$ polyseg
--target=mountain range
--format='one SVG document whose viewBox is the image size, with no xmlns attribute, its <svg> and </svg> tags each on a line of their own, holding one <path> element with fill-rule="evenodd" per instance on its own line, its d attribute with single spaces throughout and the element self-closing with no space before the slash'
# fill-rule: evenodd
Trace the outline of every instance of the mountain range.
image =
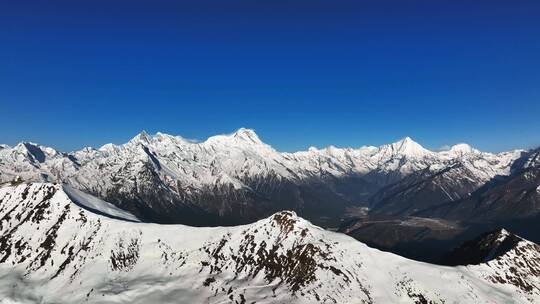
<svg viewBox="0 0 540 304">
<path fill-rule="evenodd" d="M 214 226 L 246 224 L 262 219 L 282 210 L 292 210 L 315 224 L 345 232 L 370 245 L 417 259 L 439 259 L 444 250 L 435 254 L 426 249 L 426 242 L 435 242 L 432 247 L 447 249 L 472 236 L 510 221 L 535 220 L 540 209 L 540 171 L 539 150 L 520 150 L 498 153 L 482 152 L 465 144 L 458 144 L 445 151 L 429 151 L 408 137 L 394 143 L 377 147 L 343 148 L 330 147 L 290 153 L 279 152 L 263 142 L 253 130 L 242 128 L 231 134 L 212 136 L 201 143 L 161 133 L 150 136 L 144 131 L 123 145 L 107 144 L 97 149 L 89 148 L 67 153 L 33 143 L 23 142 L 13 147 L 0 145 L 0 182 L 9 182 L 20 176 L 23 181 L 62 183 L 105 200 L 145 222 L 184 224 L 195 226 Z M 540 240 L 540 234 L 515 227 L 519 233 L 535 241 Z M 449 240 L 454 240 L 444 247 L 440 244 Z"/>
</svg>

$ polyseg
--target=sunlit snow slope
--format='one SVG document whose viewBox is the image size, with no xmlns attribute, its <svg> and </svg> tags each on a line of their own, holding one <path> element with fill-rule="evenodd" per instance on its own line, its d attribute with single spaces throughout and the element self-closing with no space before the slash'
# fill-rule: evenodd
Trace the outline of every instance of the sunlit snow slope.
<svg viewBox="0 0 540 304">
<path fill-rule="evenodd" d="M 429 303 L 532 303 L 540 301 L 540 251 L 537 245 L 522 239 L 506 253 L 486 263 L 471 266 L 443 267 L 413 261 L 373 249 L 345 235 L 326 231 L 286 210 L 249 225 L 232 227 L 197 228 L 180 225 L 161 225 L 135 222 L 135 218 L 126 214 L 105 214 L 112 209 L 86 195 L 76 195 L 56 184 L 34 183 L 0 188 L 0 299 L 6 303 L 211 303 Z M 69 197 L 79 200 L 75 204 Z"/>
</svg>

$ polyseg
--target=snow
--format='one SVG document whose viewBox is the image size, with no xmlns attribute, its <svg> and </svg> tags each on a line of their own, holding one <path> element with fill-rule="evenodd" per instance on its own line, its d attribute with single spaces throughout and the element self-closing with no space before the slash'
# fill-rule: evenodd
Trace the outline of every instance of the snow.
<svg viewBox="0 0 540 304">
<path fill-rule="evenodd" d="M 0 259 L 9 253 L 4 263 L 0 263 L 0 297 L 4 303 L 113 303 L 227 303 L 244 300 L 261 304 L 278 303 L 414 303 L 419 301 L 416 295 L 422 295 L 427 301 L 453 303 L 539 303 L 540 290 L 534 288 L 527 292 L 509 283 L 502 283 L 492 278 L 518 275 L 523 282 L 540 285 L 540 278 L 522 268 L 510 273 L 508 269 L 522 263 L 522 257 L 530 262 L 540 260 L 540 253 L 531 249 L 533 243 L 521 241 L 518 248 L 523 257 L 517 255 L 518 251 L 512 251 L 486 264 L 463 267 L 445 267 L 409 260 L 393 254 L 373 249 L 345 235 L 324 230 L 290 212 L 282 212 L 248 225 L 232 227 L 198 228 L 181 225 L 161 225 L 126 221 L 110 218 L 116 211 L 103 207 L 103 202 L 60 185 L 36 184 L 0 188 L 0 218 L 4 219 L 0 228 L 0 235 L 10 250 L 0 252 Z M 281 255 L 280 262 L 267 270 L 264 262 L 273 259 L 258 259 L 257 252 L 267 252 L 270 247 Z M 302 279 L 298 291 L 293 292 L 289 275 L 311 274 Z M 296 267 L 299 263 L 303 264 L 272 279 L 267 277 L 284 266 Z M 43 217 L 28 221 L 42 206 L 47 206 Z M 287 256 L 295 252 L 299 248 L 303 258 L 287 261 Z M 99 215 L 80 205 L 81 201 L 101 210 Z M 46 238 L 51 238 L 51 247 L 41 245 Z M 17 249 L 15 245 L 19 240 L 26 245 Z M 78 199 L 77 204 L 70 201 L 74 196 Z M 307 263 L 313 255 L 315 263 Z M 102 212 L 114 212 L 107 216 Z M 14 216 L 5 217 L 7 212 Z"/>
<path fill-rule="evenodd" d="M 499 243 L 503 242 L 510 234 L 506 229 L 501 229 L 497 238 L 496 242 Z"/>
<path fill-rule="evenodd" d="M 400 155 L 414 158 L 418 158 L 432 155 L 435 153 L 426 149 L 416 142 L 409 137 L 405 137 L 397 142 L 390 144 L 381 146 L 377 151 L 384 156 L 393 156 Z"/>
<path fill-rule="evenodd" d="M 291 153 L 283 153 L 262 142 L 253 130 L 243 128 L 231 134 L 214 136 L 200 142 L 160 133 L 153 136 L 143 132 L 124 145 L 107 144 L 98 149 L 87 148 L 67 154 L 58 152 L 54 149 L 32 144 L 37 154 L 43 153 L 42 163 L 29 155 L 27 146 L 22 143 L 12 148 L 4 145 L 0 151 L 0 183 L 21 175 L 25 181 L 42 181 L 47 179 L 70 184 L 57 189 L 46 217 L 39 224 L 31 221 L 19 223 L 17 217 L 4 217 L 6 210 L 12 209 L 24 216 L 46 195 L 44 188 L 60 187 L 48 184 L 33 184 L 30 189 L 35 193 L 22 200 L 24 185 L 0 189 L 0 231 L 4 234 L 15 226 L 12 245 L 21 240 L 28 242 L 29 249 L 21 249 L 21 255 L 0 264 L 0 295 L 10 295 L 2 301 L 78 303 L 85 301 L 89 292 L 89 303 L 112 302 L 148 303 L 153 302 L 215 303 L 230 302 L 228 295 L 219 290 L 218 284 L 234 288 L 233 294 L 240 303 L 239 293 L 261 304 L 279 302 L 316 303 L 312 291 L 329 301 L 336 298 L 339 304 L 370 299 L 361 291 L 366 288 L 375 303 L 413 302 L 404 287 L 434 300 L 445 299 L 449 302 L 475 303 L 540 302 L 539 294 L 525 295 L 513 285 L 496 283 L 487 278 L 507 273 L 515 256 L 506 257 L 502 266 L 493 264 L 452 268 L 419 263 L 372 249 L 346 236 L 325 231 L 294 215 L 298 225 L 293 230 L 300 235 L 305 228 L 310 234 L 302 241 L 324 248 L 331 243 L 333 260 L 327 264 L 352 275 L 354 279 L 348 282 L 326 270 L 318 269 L 315 273 L 322 286 L 308 285 L 302 294 L 292 296 L 286 284 L 280 284 L 279 280 L 269 282 L 262 276 L 251 277 L 247 272 L 231 273 L 237 266 L 233 257 L 249 231 L 260 248 L 262 242 L 279 244 L 289 249 L 298 241 L 297 237 L 282 238 L 270 218 L 246 226 L 209 228 L 196 228 L 179 225 L 161 225 L 142 223 L 133 215 L 76 189 L 89 189 L 101 195 L 114 191 L 135 195 L 140 187 L 157 187 L 146 179 L 149 161 L 163 186 L 195 196 L 206 187 L 242 191 L 248 189 L 244 181 L 266 176 L 296 182 L 326 176 L 368 175 L 373 172 L 403 177 L 420 170 L 438 172 L 458 162 L 463 166 L 447 178 L 465 180 L 478 187 L 495 176 L 509 174 L 511 165 L 522 154 L 520 150 L 495 154 L 478 151 L 465 144 L 458 144 L 448 151 L 432 152 L 407 137 L 397 142 L 379 147 L 339 148 L 334 146 Z M 110 269 L 111 252 L 126 249 L 133 239 L 140 246 L 137 263 L 130 269 L 119 271 Z M 208 260 L 203 248 L 211 248 L 223 238 L 228 240 L 224 254 L 227 268 L 218 274 L 211 273 L 200 264 Z M 69 211 L 58 232 L 49 263 L 39 269 L 32 261 L 40 261 L 44 248 L 40 246 L 47 237 L 46 233 L 57 223 L 66 207 Z M 63 248 L 80 249 L 76 259 L 70 263 Z M 69 264 L 66 272 L 53 280 L 48 280 L 66 260 Z M 210 277 L 216 278 L 216 283 L 206 287 L 201 283 Z M 448 197 L 454 197 L 453 189 L 444 187 Z M 524 277 L 525 281 L 540 283 L 536 277 Z M 411 226 L 419 221 L 415 219 L 403 223 Z M 90 242 L 87 253 L 84 249 L 86 242 Z M 272 288 L 278 288 L 275 299 Z"/>
<path fill-rule="evenodd" d="M 461 144 L 457 144 L 451 147 L 449 151 L 455 153 L 475 153 L 480 152 L 469 145 L 464 143 L 459 143 Z"/>
<path fill-rule="evenodd" d="M 76 189 L 68 185 L 63 185 L 62 188 L 65 193 L 70 199 L 71 201 L 80 206 L 93 212 L 120 219 L 130 221 L 139 222 L 139 219 L 130 213 L 119 208 L 111 204 L 93 196 Z"/>
<path fill-rule="evenodd" d="M 213 167 L 223 171 L 234 179 L 245 175 L 246 165 L 252 166 L 247 170 L 253 175 L 276 173 L 285 178 L 310 178 L 325 171 L 333 175 L 342 176 L 351 172 L 365 174 L 375 170 L 381 170 L 386 172 L 397 171 L 406 174 L 434 165 L 442 167 L 462 156 L 453 154 L 431 152 L 407 137 L 395 143 L 379 147 L 365 146 L 358 149 L 343 149 L 332 146 L 320 150 L 315 148 L 295 153 L 280 153 L 262 142 L 253 130 L 242 128 L 232 134 L 212 136 L 203 142 L 191 142 L 182 138 L 160 133 L 152 137 L 143 131 L 124 145 L 107 144 L 96 150 L 87 148 L 70 154 L 82 164 L 82 168 L 73 168 L 74 174 L 91 176 L 99 173 L 93 168 L 102 167 L 104 163 L 109 167 L 113 164 L 120 166 L 124 163 L 138 159 L 144 160 L 148 157 L 139 147 L 144 146 L 156 154 L 157 159 L 167 168 L 164 173 L 199 188 L 205 184 L 214 184 L 217 180 L 217 176 L 208 171 Z M 53 176 L 62 181 L 66 180 L 65 168 L 59 169 L 55 167 L 67 162 L 59 160 L 66 157 L 59 154 L 47 160 L 38 169 L 28 166 L 28 179 L 43 172 Z M 496 170 L 486 173 L 490 176 L 503 173 L 510 164 L 508 159 L 516 159 L 505 155 L 498 161 L 498 156 L 486 153 L 482 156 L 490 160 L 475 171 L 480 175 L 484 175 L 485 167 L 495 165 Z M 26 158 L 9 159 L 5 148 L 0 155 L 0 159 L 7 159 L 5 166 L 0 171 L 8 173 L 13 167 L 24 165 Z M 497 162 L 502 162 L 501 169 L 497 169 Z M 202 177 L 193 179 L 193 174 Z"/>
<path fill-rule="evenodd" d="M 188 192 L 180 195 L 200 195 L 202 191 L 227 184 L 236 190 L 245 189 L 245 180 L 258 180 L 269 176 L 273 179 L 290 181 L 297 184 L 326 177 L 367 176 L 371 173 L 387 174 L 393 178 L 385 182 L 389 183 L 424 169 L 437 172 L 456 163 L 462 164 L 463 169 L 456 173 L 455 179 L 467 179 L 478 187 L 497 175 L 509 175 L 512 162 L 521 155 L 517 151 L 495 154 L 482 152 L 474 153 L 461 153 L 470 150 L 467 145 L 457 145 L 453 151 L 433 152 L 426 149 L 409 137 L 394 143 L 378 147 L 364 146 L 357 148 L 340 148 L 333 146 L 321 149 L 313 148 L 293 153 L 279 152 L 261 141 L 254 130 L 242 128 L 230 134 L 212 136 L 201 142 L 194 142 L 181 137 L 158 133 L 152 136 L 143 131 L 124 145 L 106 144 L 98 149 L 86 148 L 70 153 L 62 153 L 36 144 L 36 152 L 42 151 L 44 156 L 43 162 L 35 161 L 22 143 L 15 147 L 0 149 L 0 182 L 12 180 L 17 174 L 27 181 L 49 181 L 66 183 L 77 189 L 89 189 L 103 197 L 112 191 L 123 193 L 136 193 L 138 187 L 158 187 L 152 180 L 144 180 L 141 176 L 148 176 L 146 163 L 153 164 L 153 171 L 171 192 L 177 192 L 178 188 Z"/>
</svg>

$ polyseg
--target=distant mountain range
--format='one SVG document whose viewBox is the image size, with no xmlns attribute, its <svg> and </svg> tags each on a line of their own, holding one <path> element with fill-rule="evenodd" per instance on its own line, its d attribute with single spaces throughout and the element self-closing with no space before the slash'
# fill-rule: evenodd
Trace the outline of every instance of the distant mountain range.
<svg viewBox="0 0 540 304">
<path fill-rule="evenodd" d="M 282 211 L 248 225 L 232 227 L 197 227 L 144 223 L 136 216 L 109 203 L 66 185 L 47 183 L 22 183 L 0 186 L 0 298 L 3 303 L 291 303 L 537 303 L 540 299 L 540 246 L 503 230 L 497 230 L 465 244 L 448 255 L 449 264 L 467 266 L 449 267 L 418 262 L 371 248 L 346 235 L 319 228 L 290 211 Z M 78 162 L 79 171 L 86 165 L 82 157 L 70 160 L 68 155 L 54 156 L 53 151 L 39 148 L 47 154 L 40 165 L 56 159 L 57 167 L 62 163 L 78 172 L 67 161 Z M 161 162 L 159 153 L 148 152 Z M 132 150 L 145 149 L 136 143 Z M 26 154 L 24 160 L 32 158 Z"/>
<path fill-rule="evenodd" d="M 509 174 L 496 176 L 482 186 L 455 200 L 443 200 L 432 197 L 432 190 L 445 178 L 447 183 L 452 183 L 451 169 L 443 173 L 417 178 L 420 174 L 407 177 L 379 191 L 378 195 L 384 198 L 367 214 L 349 219 L 341 225 L 340 230 L 358 239 L 378 248 L 392 251 L 408 257 L 434 262 L 439 260 L 449 248 L 457 246 L 460 242 L 484 232 L 500 227 L 507 227 L 537 242 L 540 241 L 540 148 L 522 153 L 521 157 L 512 162 Z M 413 209 L 409 206 L 423 205 L 423 208 Z"/>
<path fill-rule="evenodd" d="M 292 153 L 279 152 L 261 141 L 253 130 L 243 128 L 231 134 L 214 136 L 202 142 L 194 142 L 180 137 L 158 133 L 152 136 L 142 132 L 124 145 L 107 144 L 98 149 L 89 148 L 67 153 L 25 141 L 13 147 L 0 145 L 0 182 L 9 182 L 19 175 L 25 182 L 54 182 L 63 183 L 107 201 L 147 222 L 187 224 L 197 226 L 233 225 L 251 223 L 282 210 L 291 210 L 316 224 L 329 228 L 337 228 L 371 245 L 416 258 L 425 258 L 415 253 L 417 242 L 455 240 L 460 241 L 511 220 L 532 219 L 538 216 L 540 209 L 540 171 L 539 150 L 518 150 L 494 154 L 479 151 L 465 144 L 458 144 L 446 151 L 436 152 L 425 149 L 408 137 L 394 143 L 378 147 L 342 148 L 330 147 Z M 395 251 L 404 242 L 413 247 Z M 538 240 L 540 235 L 531 232 L 527 237 Z M 474 231 L 466 233 L 474 225 Z"/>
<path fill-rule="evenodd" d="M 0 153 L 0 181 L 9 181 L 17 175 L 28 181 L 63 182 L 112 202 L 148 221 L 198 224 L 191 214 L 203 215 L 216 224 L 234 224 L 250 222 L 283 209 L 293 210 L 317 223 L 334 222 L 342 216 L 348 207 L 370 207 L 374 212 L 388 214 L 409 214 L 450 201 L 456 201 L 466 197 L 496 177 L 510 175 L 513 164 L 525 151 L 514 151 L 496 154 L 481 152 L 463 144 L 453 146 L 449 151 L 435 152 L 427 150 L 409 138 L 387 145 L 354 149 L 340 149 L 331 146 L 320 150 L 315 148 L 295 153 L 280 153 L 262 142 L 253 130 L 241 129 L 232 134 L 215 136 L 199 143 L 160 133 L 150 136 L 143 132 L 124 145 L 107 144 L 98 149 L 87 148 L 71 153 L 64 153 L 32 143 L 20 143 L 14 147 L 2 146 Z M 208 225 L 201 219 L 201 225 Z"/>
</svg>

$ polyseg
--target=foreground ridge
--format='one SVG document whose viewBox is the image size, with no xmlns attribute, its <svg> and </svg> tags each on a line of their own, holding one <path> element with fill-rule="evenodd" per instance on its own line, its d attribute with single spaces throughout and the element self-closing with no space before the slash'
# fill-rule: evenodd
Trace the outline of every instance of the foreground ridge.
<svg viewBox="0 0 540 304">
<path fill-rule="evenodd" d="M 107 215 L 108 203 L 95 201 L 89 196 L 78 196 L 79 202 L 73 202 L 60 184 L 32 183 L 0 188 L 0 296 L 16 302 L 101 303 L 105 302 L 216 303 L 230 302 L 245 303 L 447 303 L 457 301 L 461 303 L 500 303 L 515 302 L 532 303 L 540 301 L 540 252 L 538 245 L 521 239 L 509 250 L 488 262 L 464 267 L 446 267 L 417 262 L 371 248 L 347 236 L 327 231 L 311 224 L 291 211 L 283 211 L 249 225 L 230 227 L 200 228 L 178 225 L 162 225 L 136 222 L 126 213 L 127 220 Z M 90 211 L 87 200 L 91 200 L 97 213 Z"/>
</svg>

